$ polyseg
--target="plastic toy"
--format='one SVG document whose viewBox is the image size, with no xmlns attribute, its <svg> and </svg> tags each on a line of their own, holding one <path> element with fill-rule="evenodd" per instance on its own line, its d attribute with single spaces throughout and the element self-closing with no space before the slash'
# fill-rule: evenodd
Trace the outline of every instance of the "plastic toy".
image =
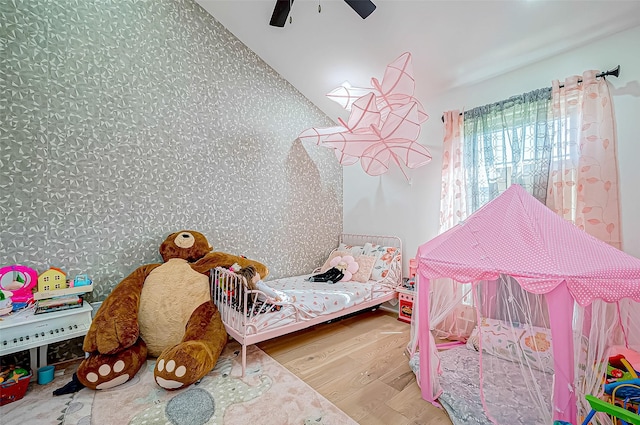
<svg viewBox="0 0 640 425">
<path fill-rule="evenodd" d="M 55 267 L 50 267 L 50 268 L 38 276 L 38 292 L 45 292 L 54 290 L 65 289 L 67 288 L 66 274 L 60 269 Z"/>
<path fill-rule="evenodd" d="M 640 415 L 636 414 L 616 405 L 611 404 L 604 401 L 591 395 L 584 396 L 592 408 L 592 409 L 583 422 L 582 425 L 586 425 L 590 423 L 596 412 L 604 412 L 616 418 L 622 419 L 624 421 L 629 424 L 640 425 Z"/>
<path fill-rule="evenodd" d="M 0 290 L 9 291 L 13 294 L 11 296 L 14 307 L 18 304 L 23 303 L 28 303 L 33 300 L 33 293 L 32 289 L 37 283 L 38 277 L 38 273 L 34 270 L 28 267 L 20 265 L 13 265 L 0 268 Z"/>
<path fill-rule="evenodd" d="M 89 278 L 87 274 L 81 274 L 76 276 L 69 286 L 72 287 L 87 286 L 92 284 L 92 280 L 90 279 Z"/>
<path fill-rule="evenodd" d="M 15 366 L 10 366 L 9 368 L 4 370 L 0 372 L 0 378 L 2 383 L 18 382 L 21 377 L 29 375 L 29 373 L 26 369 L 18 367 L 17 369 Z"/>
<path fill-rule="evenodd" d="M 610 383 L 618 381 L 624 381 L 636 378 L 639 376 L 623 354 L 609 357 L 609 361 L 607 369 L 606 383 Z"/>
<path fill-rule="evenodd" d="M 0 316 L 5 315 L 11 312 L 13 308 L 11 297 L 12 293 L 10 291 L 6 291 L 0 290 Z M 0 383 L 2 382 L 1 380 Z"/>
</svg>

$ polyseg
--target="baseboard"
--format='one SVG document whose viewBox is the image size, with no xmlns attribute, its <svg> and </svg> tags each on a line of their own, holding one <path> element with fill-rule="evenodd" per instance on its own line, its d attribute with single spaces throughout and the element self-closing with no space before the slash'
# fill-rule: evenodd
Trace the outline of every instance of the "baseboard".
<svg viewBox="0 0 640 425">
<path fill-rule="evenodd" d="M 398 314 L 398 312 L 397 308 L 392 307 L 382 304 L 379 307 L 379 309 L 389 312 L 393 313 Z"/>
</svg>

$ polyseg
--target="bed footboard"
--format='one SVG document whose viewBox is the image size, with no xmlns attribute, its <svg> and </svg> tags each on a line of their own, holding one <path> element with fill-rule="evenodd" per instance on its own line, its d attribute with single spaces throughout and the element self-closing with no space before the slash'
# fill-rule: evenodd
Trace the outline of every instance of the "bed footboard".
<svg viewBox="0 0 640 425">
<path fill-rule="evenodd" d="M 253 300 L 257 298 L 259 291 L 251 291 L 247 288 L 246 279 L 242 276 L 234 273 L 224 268 L 218 267 L 211 270 L 211 294 L 213 303 L 217 306 L 222 320 L 228 334 L 242 344 L 242 375 L 244 376 L 246 365 L 246 355 L 245 328 L 247 324 L 247 318 L 254 313 Z"/>
<path fill-rule="evenodd" d="M 251 326 L 256 316 L 281 309 L 284 306 L 294 307 L 292 314 L 296 321 L 302 320 L 301 312 L 290 303 L 273 299 L 267 294 L 259 290 L 251 290 L 247 287 L 245 278 L 224 268 L 219 267 L 211 271 L 211 285 L 213 302 L 218 307 L 223 321 L 234 338 L 233 333 L 239 333 L 244 337 L 252 332 Z M 257 329 L 253 329 L 254 334 Z"/>
</svg>

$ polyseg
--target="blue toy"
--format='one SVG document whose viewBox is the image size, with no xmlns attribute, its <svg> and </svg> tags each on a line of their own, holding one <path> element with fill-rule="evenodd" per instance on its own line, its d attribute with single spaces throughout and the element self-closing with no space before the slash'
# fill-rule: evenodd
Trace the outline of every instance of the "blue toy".
<svg viewBox="0 0 640 425">
<path fill-rule="evenodd" d="M 89 278 L 87 274 L 81 274 L 76 276 L 70 286 L 73 287 L 84 286 L 88 286 L 92 284 L 92 280 L 90 279 Z"/>
</svg>

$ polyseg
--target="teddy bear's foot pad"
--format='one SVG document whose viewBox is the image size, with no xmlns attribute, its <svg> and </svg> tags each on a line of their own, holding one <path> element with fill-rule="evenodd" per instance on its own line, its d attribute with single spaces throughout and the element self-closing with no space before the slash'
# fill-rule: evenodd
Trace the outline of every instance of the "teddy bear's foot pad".
<svg viewBox="0 0 640 425">
<path fill-rule="evenodd" d="M 182 378 L 186 373 L 186 367 L 181 365 L 176 368 L 176 364 L 174 360 L 170 360 L 165 363 L 165 359 L 160 359 L 157 364 L 157 370 L 160 372 L 166 371 L 168 373 L 172 373 L 178 378 Z M 167 379 L 157 376 L 156 379 L 157 383 L 163 388 L 168 389 L 176 389 L 181 387 L 185 384 L 183 382 Z"/>
<path fill-rule="evenodd" d="M 82 361 L 78 368 L 77 373 L 78 380 L 84 385 L 89 388 L 99 390 L 109 389 L 122 384 L 131 379 L 137 373 L 146 357 L 146 345 L 139 343 L 129 349 L 115 356 L 109 355 L 95 354 L 88 357 Z"/>
<path fill-rule="evenodd" d="M 155 379 L 159 386 L 168 390 L 173 390 L 187 386 L 198 380 L 212 369 L 215 363 L 210 354 L 210 350 L 206 349 L 204 343 L 197 341 L 187 341 L 163 352 L 157 361 L 154 373 Z"/>
<path fill-rule="evenodd" d="M 89 372 L 85 375 L 85 379 L 91 383 L 94 384 L 96 389 L 108 389 L 122 384 L 128 381 L 130 376 L 126 373 L 122 375 L 117 375 L 124 370 L 125 366 L 125 362 L 122 360 L 117 360 L 112 367 L 108 364 L 102 364 L 98 369 L 97 373 L 93 372 Z M 106 381 L 103 380 L 109 376 L 113 376 L 115 373 L 116 376 Z"/>
<path fill-rule="evenodd" d="M 122 384 L 128 381 L 129 379 L 129 375 L 125 374 L 106 382 L 97 385 L 96 388 L 98 390 L 102 390 L 112 388 Z"/>
</svg>

